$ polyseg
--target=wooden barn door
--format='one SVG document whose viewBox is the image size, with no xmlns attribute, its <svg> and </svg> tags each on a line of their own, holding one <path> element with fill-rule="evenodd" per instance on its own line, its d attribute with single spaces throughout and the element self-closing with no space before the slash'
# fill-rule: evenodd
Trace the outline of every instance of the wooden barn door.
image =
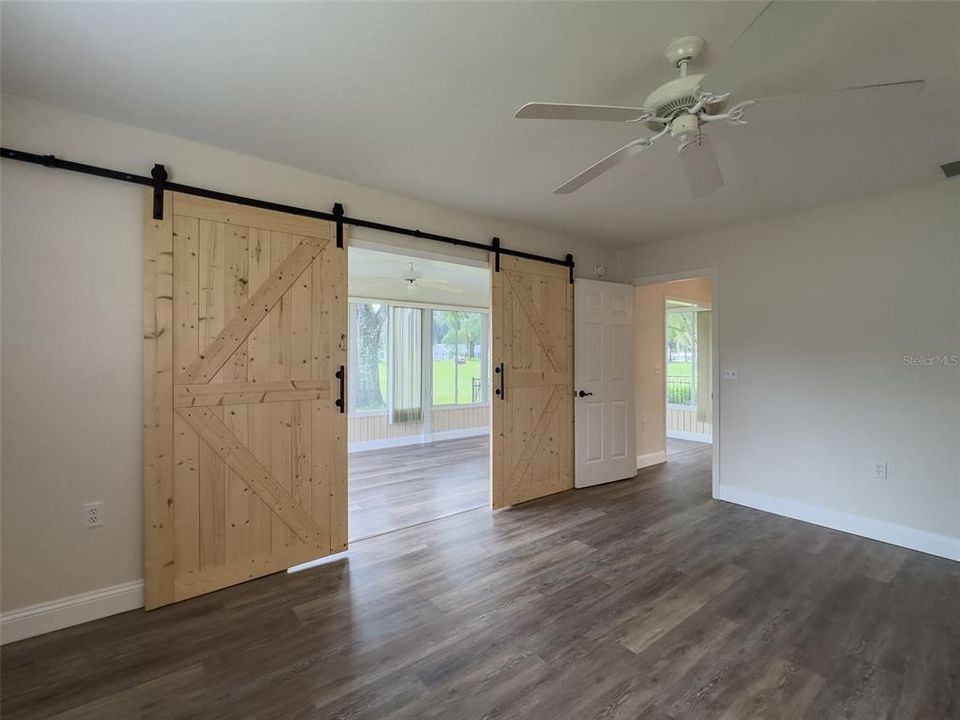
<svg viewBox="0 0 960 720">
<path fill-rule="evenodd" d="M 573 291 L 567 267 L 501 255 L 499 271 L 492 271 L 493 404 L 492 423 L 492 507 L 499 508 L 573 488 Z"/>
<path fill-rule="evenodd" d="M 145 243 L 145 605 L 149 609 L 222 588 L 347 548 L 347 452 L 346 417 L 336 404 L 341 396 L 340 368 L 346 364 L 346 248 L 336 248 L 333 225 L 325 221 L 173 193 L 165 195 L 163 220 L 152 219 L 152 196 L 148 192 Z"/>
</svg>

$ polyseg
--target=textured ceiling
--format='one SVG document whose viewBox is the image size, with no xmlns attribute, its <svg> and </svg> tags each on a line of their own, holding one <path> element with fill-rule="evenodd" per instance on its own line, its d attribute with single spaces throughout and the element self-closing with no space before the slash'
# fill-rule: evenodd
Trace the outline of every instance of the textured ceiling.
<svg viewBox="0 0 960 720">
<path fill-rule="evenodd" d="M 722 126 L 711 134 L 727 185 L 705 198 L 691 201 L 671 143 L 660 144 L 569 196 L 552 196 L 552 188 L 646 130 L 620 124 L 513 120 L 513 113 L 526 100 L 638 105 L 652 87 L 674 76 L 661 54 L 667 41 L 694 32 L 707 39 L 708 53 L 697 70 L 708 72 L 765 4 L 728 2 L 542 3 L 2 3 L 2 91 L 278 161 L 380 189 L 515 220 L 568 235 L 624 246 L 935 180 L 939 164 L 960 157 L 960 3 L 837 3 L 816 32 L 783 38 L 787 50 L 757 57 L 732 90 L 774 90 L 821 84 L 852 85 L 925 77 L 923 92 L 881 92 L 759 105 L 749 112 L 750 127 Z"/>
</svg>

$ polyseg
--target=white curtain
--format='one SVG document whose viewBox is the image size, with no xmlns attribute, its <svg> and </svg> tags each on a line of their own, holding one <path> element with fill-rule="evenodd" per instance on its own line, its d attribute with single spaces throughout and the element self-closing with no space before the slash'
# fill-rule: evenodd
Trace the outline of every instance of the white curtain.
<svg viewBox="0 0 960 720">
<path fill-rule="evenodd" d="M 419 308 L 393 307 L 390 326 L 391 332 L 391 358 L 392 364 L 391 387 L 391 408 L 390 423 L 421 422 L 423 417 L 421 384 L 422 326 L 422 312 Z"/>
<path fill-rule="evenodd" d="M 713 380 L 712 363 L 712 313 L 708 311 L 698 311 L 696 317 L 697 365 L 696 369 L 697 395 L 696 399 L 697 409 L 697 420 L 702 423 L 708 424 L 712 423 L 712 384 Z"/>
</svg>

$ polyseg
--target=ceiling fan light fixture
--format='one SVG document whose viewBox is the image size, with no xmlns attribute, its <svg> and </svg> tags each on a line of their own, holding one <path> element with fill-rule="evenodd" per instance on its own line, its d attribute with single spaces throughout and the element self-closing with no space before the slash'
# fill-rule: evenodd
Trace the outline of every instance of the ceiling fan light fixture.
<svg viewBox="0 0 960 720">
<path fill-rule="evenodd" d="M 422 275 L 419 272 L 415 270 L 413 263 L 409 263 L 409 268 L 403 272 L 400 278 L 404 283 L 408 292 L 413 293 L 418 289 L 418 281 Z"/>
</svg>

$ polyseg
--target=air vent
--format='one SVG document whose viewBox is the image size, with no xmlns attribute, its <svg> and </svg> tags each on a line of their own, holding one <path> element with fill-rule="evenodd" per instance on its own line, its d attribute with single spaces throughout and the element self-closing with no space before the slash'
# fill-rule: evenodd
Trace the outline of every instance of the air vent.
<svg viewBox="0 0 960 720">
<path fill-rule="evenodd" d="M 946 177 L 948 178 L 960 175 L 960 160 L 941 165 L 940 167 Z"/>
</svg>

